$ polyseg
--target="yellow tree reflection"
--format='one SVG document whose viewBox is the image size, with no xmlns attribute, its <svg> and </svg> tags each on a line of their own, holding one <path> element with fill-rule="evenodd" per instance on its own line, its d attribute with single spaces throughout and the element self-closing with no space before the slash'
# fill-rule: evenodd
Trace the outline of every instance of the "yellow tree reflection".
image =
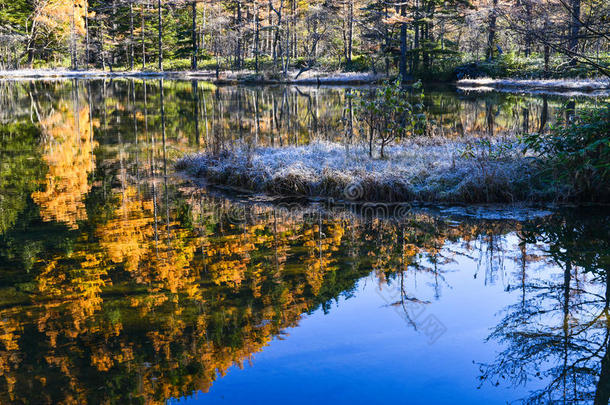
<svg viewBox="0 0 610 405">
<path fill-rule="evenodd" d="M 95 162 L 93 152 L 98 143 L 93 140 L 92 128 L 97 122 L 91 122 L 89 107 L 85 106 L 81 108 L 70 108 L 67 103 L 62 102 L 57 111 L 41 122 L 44 136 L 43 153 L 43 159 L 50 169 L 45 178 L 43 191 L 33 192 L 32 198 L 40 208 L 40 214 L 44 221 L 56 221 L 64 223 L 73 229 L 77 228 L 77 221 L 85 220 L 87 216 L 84 202 L 84 198 L 91 188 L 88 182 L 88 176 L 95 168 Z"/>
</svg>

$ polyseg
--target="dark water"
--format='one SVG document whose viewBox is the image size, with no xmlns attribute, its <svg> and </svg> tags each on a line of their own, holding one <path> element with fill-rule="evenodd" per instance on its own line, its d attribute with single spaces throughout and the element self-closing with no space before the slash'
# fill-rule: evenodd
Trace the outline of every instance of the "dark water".
<svg viewBox="0 0 610 405">
<path fill-rule="evenodd" d="M 607 404 L 610 393 L 610 277 L 610 217 L 606 209 L 564 210 L 529 219 L 482 219 L 448 209 L 409 212 L 399 218 L 366 217 L 313 205 L 287 211 L 260 198 L 234 198 L 195 188 L 174 173 L 173 162 L 185 153 L 243 142 L 280 146 L 320 139 L 341 140 L 351 116 L 348 89 L 216 87 L 205 83 L 165 82 L 161 93 L 159 81 L 0 82 L 0 403 L 314 403 L 504 403 L 514 401 Z M 490 94 L 481 96 L 429 89 L 426 103 L 437 136 L 458 136 L 465 132 L 502 134 L 548 127 L 567 100 L 555 97 Z M 570 108 L 597 102 L 579 98 Z"/>
</svg>

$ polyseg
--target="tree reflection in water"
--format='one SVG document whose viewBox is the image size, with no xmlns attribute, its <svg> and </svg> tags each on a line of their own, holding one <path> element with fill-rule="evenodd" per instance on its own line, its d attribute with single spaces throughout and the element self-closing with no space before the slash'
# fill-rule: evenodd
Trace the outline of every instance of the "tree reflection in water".
<svg viewBox="0 0 610 405">
<path fill-rule="evenodd" d="M 353 135 L 336 129 L 352 119 L 346 90 L 323 89 L 215 87 L 196 82 L 73 81 L 0 84 L 0 343 L 0 403 L 157 403 L 206 390 L 233 365 L 243 365 L 272 341 L 318 308 L 327 313 L 338 298 L 356 294 L 358 282 L 372 273 L 381 286 L 398 286 L 397 308 L 443 300 L 443 291 L 452 288 L 446 274 L 463 258 L 481 267 L 474 276 L 493 286 L 507 269 L 517 268 L 511 288 L 520 290 L 520 301 L 509 309 L 489 339 L 500 341 L 504 349 L 495 362 L 481 365 L 483 383 L 502 381 L 518 384 L 540 377 L 546 388 L 533 394 L 531 400 L 591 400 L 607 404 L 609 388 L 608 331 L 608 217 L 603 214 L 576 219 L 565 213 L 534 221 L 471 220 L 422 211 L 398 220 L 361 217 L 350 212 L 325 211 L 312 207 L 291 214 L 271 205 L 240 203 L 193 189 L 171 175 L 172 161 L 183 153 L 205 147 L 222 149 L 237 141 L 277 145 Z M 507 131 L 514 127 L 547 125 L 549 102 L 504 96 L 488 101 L 438 94 L 429 98 L 429 112 L 437 117 L 439 135 L 454 136 L 462 131 Z M 236 221 L 235 212 L 248 213 Z M 514 256 L 516 266 L 505 263 Z M 509 242 L 520 239 L 517 248 Z"/>
<path fill-rule="evenodd" d="M 610 333 L 609 315 L 610 299 L 610 279 L 607 274 L 610 269 L 610 221 L 606 215 L 592 219 L 588 218 L 571 219 L 557 217 L 525 224 L 520 234 L 520 245 L 538 244 L 542 246 L 541 267 L 549 265 L 562 271 L 551 274 L 533 271 L 527 273 L 528 279 L 522 283 L 522 301 L 507 308 L 503 319 L 495 328 L 489 338 L 502 342 L 505 347 L 494 363 L 482 365 L 481 380 L 495 384 L 506 382 L 514 384 L 524 384 L 533 379 L 542 379 L 544 387 L 532 393 L 526 402 L 537 403 L 548 403 L 552 402 L 571 403 L 592 401 L 596 404 L 607 404 L 610 397 L 610 367 L 608 345 Z"/>
</svg>

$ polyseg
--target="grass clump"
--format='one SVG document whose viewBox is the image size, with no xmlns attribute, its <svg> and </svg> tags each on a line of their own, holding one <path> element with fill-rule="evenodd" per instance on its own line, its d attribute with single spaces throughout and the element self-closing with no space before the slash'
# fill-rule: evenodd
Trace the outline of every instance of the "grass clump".
<svg viewBox="0 0 610 405">
<path fill-rule="evenodd" d="M 194 176 L 202 177 L 213 183 L 243 188 L 256 192 L 288 196 L 333 198 L 339 200 L 386 202 L 401 202 L 410 201 L 466 203 L 499 203 L 548 200 L 554 197 L 536 178 L 532 156 L 524 156 L 517 138 L 483 142 L 473 138 L 456 141 L 426 137 L 413 137 L 388 147 L 385 160 L 368 157 L 368 146 L 359 144 L 347 147 L 337 143 L 318 142 L 306 146 L 254 149 L 239 147 L 219 155 L 207 154 L 186 157 L 177 164 L 179 168 Z"/>
</svg>

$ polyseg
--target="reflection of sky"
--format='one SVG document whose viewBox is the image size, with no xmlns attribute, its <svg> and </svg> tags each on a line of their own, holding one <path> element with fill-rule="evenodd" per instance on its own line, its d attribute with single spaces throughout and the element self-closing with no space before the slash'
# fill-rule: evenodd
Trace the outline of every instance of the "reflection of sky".
<svg viewBox="0 0 610 405">
<path fill-rule="evenodd" d="M 387 307 L 374 276 L 361 280 L 353 298 L 340 300 L 325 316 L 321 309 L 302 320 L 299 327 L 288 329 L 284 339 L 276 339 L 260 353 L 254 355 L 252 366 L 246 365 L 244 370 L 233 367 L 226 376 L 217 380 L 207 394 L 199 393 L 187 399 L 186 403 L 328 403 L 341 404 L 394 402 L 411 404 L 452 403 L 472 403 L 499 404 L 525 397 L 534 386 L 512 388 L 507 385 L 492 386 L 488 383 L 478 389 L 479 363 L 492 363 L 499 348 L 495 342 L 483 342 L 501 318 L 500 310 L 520 300 L 519 291 L 506 292 L 506 281 L 484 286 L 485 280 L 480 273 L 475 279 L 476 264 L 469 258 L 456 258 L 456 262 L 443 266 L 447 283 L 441 290 L 440 299 L 434 300 L 432 278 L 421 274 L 407 281 L 409 295 L 431 301 L 424 313 L 436 316 L 446 328 L 446 332 L 431 346 L 424 332 L 413 330 L 395 311 L 397 307 Z M 517 264 L 506 258 L 506 274 L 513 274 Z"/>
</svg>

